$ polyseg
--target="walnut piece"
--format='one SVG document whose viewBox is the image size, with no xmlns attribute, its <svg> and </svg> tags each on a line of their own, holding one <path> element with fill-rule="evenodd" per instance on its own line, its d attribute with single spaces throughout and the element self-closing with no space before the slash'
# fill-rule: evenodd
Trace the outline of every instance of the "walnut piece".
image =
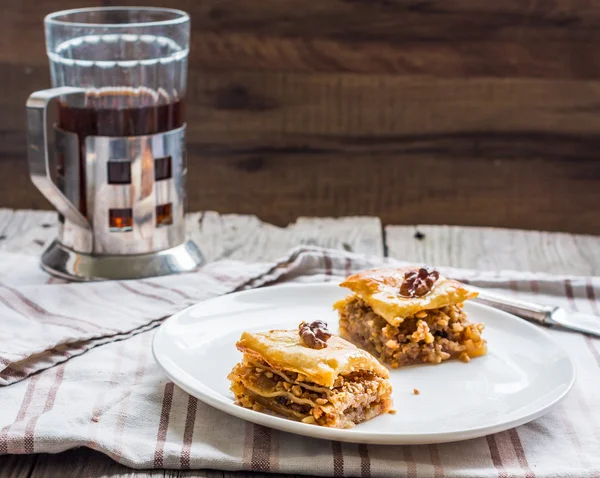
<svg viewBox="0 0 600 478">
<path fill-rule="evenodd" d="M 324 321 L 317 320 L 309 324 L 302 322 L 299 326 L 299 334 L 305 344 L 309 347 L 315 349 L 322 349 L 328 346 L 326 343 L 331 336 L 327 329 L 327 325 Z"/>
<path fill-rule="evenodd" d="M 415 270 L 409 271 L 405 273 L 404 280 L 400 288 L 400 295 L 407 297 L 420 297 L 426 295 L 432 288 L 434 283 L 439 277 L 439 272 L 436 270 L 423 267 L 417 271 Z"/>
</svg>

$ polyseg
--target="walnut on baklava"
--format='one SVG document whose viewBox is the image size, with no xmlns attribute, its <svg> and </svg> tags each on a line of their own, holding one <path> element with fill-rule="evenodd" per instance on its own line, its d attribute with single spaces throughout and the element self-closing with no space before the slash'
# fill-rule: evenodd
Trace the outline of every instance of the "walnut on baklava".
<svg viewBox="0 0 600 478">
<path fill-rule="evenodd" d="M 239 405 L 258 411 L 269 411 L 297 421 L 329 427 L 347 428 L 390 411 L 392 387 L 388 380 L 389 372 L 374 357 L 338 336 L 333 336 L 326 331 L 321 321 L 310 324 L 301 324 L 299 330 L 274 330 L 256 333 L 244 332 L 236 345 L 243 354 L 243 360 L 235 366 L 228 377 L 231 382 L 231 389 Z"/>
<path fill-rule="evenodd" d="M 476 292 L 471 291 L 458 281 L 445 278 L 434 269 L 406 267 L 398 269 L 377 269 L 364 271 L 349 277 L 340 284 L 354 293 L 333 305 L 339 312 L 340 335 L 376 356 L 380 361 L 394 368 L 421 362 L 436 364 L 451 358 L 459 358 L 467 363 L 471 358 L 487 354 L 486 341 L 480 336 L 485 325 L 470 323 L 463 308 L 464 302 L 477 296 Z"/>
</svg>

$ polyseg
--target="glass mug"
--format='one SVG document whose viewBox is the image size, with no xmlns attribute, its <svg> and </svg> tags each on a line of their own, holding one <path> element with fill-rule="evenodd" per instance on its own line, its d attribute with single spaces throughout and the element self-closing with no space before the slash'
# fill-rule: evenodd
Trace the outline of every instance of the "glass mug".
<svg viewBox="0 0 600 478">
<path fill-rule="evenodd" d="M 190 18 L 184 11 L 163 8 L 107 7 L 72 10 L 53 13 L 45 18 L 46 47 L 50 63 L 52 88 L 32 94 L 27 102 L 28 122 L 28 155 L 32 181 L 58 210 L 60 224 L 58 238 L 42 256 L 42 266 L 53 274 L 73 279 L 124 278 L 145 277 L 192 269 L 202 261 L 195 244 L 185 241 L 184 205 L 185 201 L 185 99 L 190 29 Z M 57 117 L 54 128 L 55 138 L 56 182 L 52 180 L 46 134 L 46 116 L 51 102 L 57 103 Z"/>
</svg>

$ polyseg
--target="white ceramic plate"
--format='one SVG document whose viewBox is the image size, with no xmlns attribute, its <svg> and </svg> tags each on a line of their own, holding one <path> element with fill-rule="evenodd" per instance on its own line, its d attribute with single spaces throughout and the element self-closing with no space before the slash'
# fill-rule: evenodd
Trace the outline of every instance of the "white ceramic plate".
<svg viewBox="0 0 600 478">
<path fill-rule="evenodd" d="M 198 399 L 227 413 L 258 424 L 306 436 L 349 442 L 381 444 L 415 444 L 447 442 L 468 439 L 506 430 L 538 418 L 558 403 L 568 392 L 575 380 L 574 365 L 565 351 L 542 329 L 512 315 L 474 303 L 468 303 L 465 307 L 472 321 L 486 323 L 484 334 L 489 346 L 489 354 L 466 363 L 452 361 L 437 365 L 418 365 L 390 371 L 396 415 L 387 414 L 349 429 L 339 430 L 301 423 L 242 408 L 234 404 L 226 376 L 242 356 L 234 346 L 243 331 L 261 331 L 280 328 L 296 328 L 302 320 L 324 319 L 332 332 L 337 333 L 337 315 L 332 309 L 332 302 L 345 296 L 345 292 L 334 283 L 269 287 L 227 295 L 192 306 L 168 319 L 156 333 L 153 345 L 154 356 L 172 381 Z M 415 388 L 421 391 L 419 395 L 412 394 Z"/>
</svg>

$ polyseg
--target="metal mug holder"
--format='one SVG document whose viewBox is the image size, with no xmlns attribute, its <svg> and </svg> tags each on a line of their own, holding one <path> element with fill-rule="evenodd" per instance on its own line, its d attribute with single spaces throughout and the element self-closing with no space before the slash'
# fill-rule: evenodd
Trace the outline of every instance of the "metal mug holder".
<svg viewBox="0 0 600 478">
<path fill-rule="evenodd" d="M 55 276 L 72 280 L 133 279 L 190 271 L 202 264 L 204 258 L 194 242 L 185 240 L 185 219 L 184 215 L 186 170 L 184 137 L 185 127 L 151 135 L 122 137 L 88 136 L 85 140 L 85 195 L 88 215 L 83 215 L 76 205 L 81 195 L 80 168 L 80 148 L 78 135 L 55 127 L 56 149 L 65 160 L 65 178 L 60 187 L 51 179 L 47 137 L 47 112 L 49 104 L 57 97 L 86 94 L 82 88 L 61 87 L 32 93 L 27 102 L 28 142 L 28 159 L 32 182 L 59 212 L 61 218 L 58 236 L 42 254 L 41 267 Z"/>
</svg>

